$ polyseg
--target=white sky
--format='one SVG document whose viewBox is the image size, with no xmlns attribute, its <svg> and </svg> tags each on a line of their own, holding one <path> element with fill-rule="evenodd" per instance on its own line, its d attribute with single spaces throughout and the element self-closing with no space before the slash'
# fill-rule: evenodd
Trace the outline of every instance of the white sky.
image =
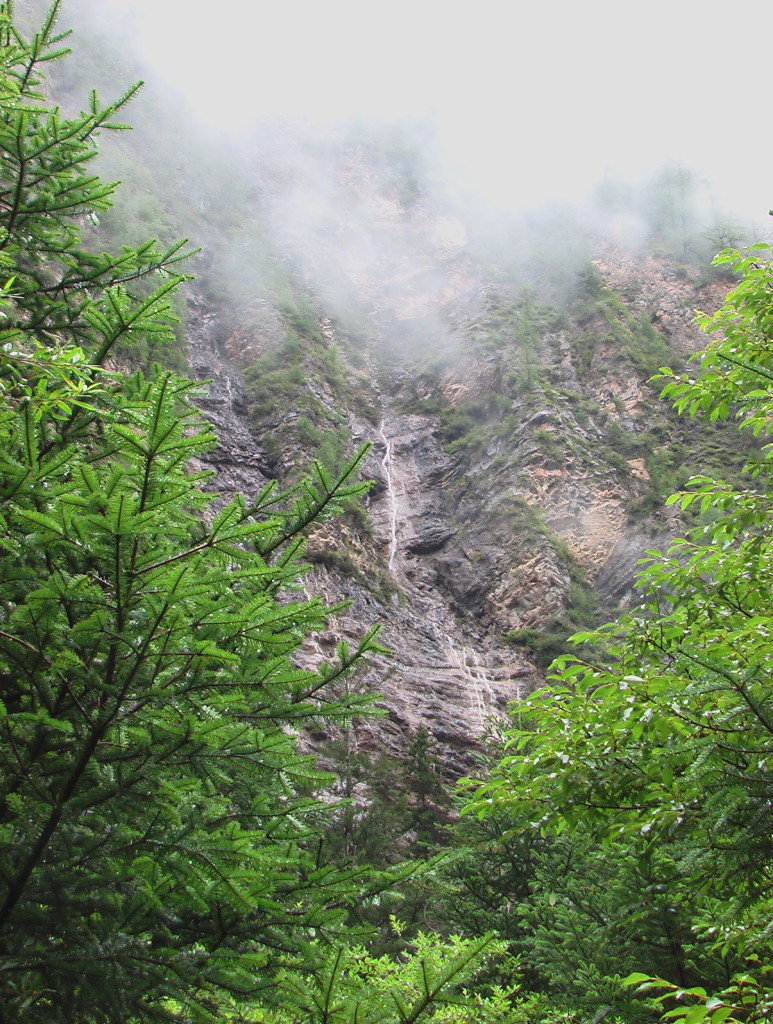
<svg viewBox="0 0 773 1024">
<path fill-rule="evenodd" d="M 390 119 L 435 112 L 445 146 L 471 183 L 490 198 L 520 207 L 548 199 L 579 199 L 607 170 L 637 179 L 670 158 L 710 177 L 722 204 L 743 214 L 764 216 L 773 204 L 773 117 L 769 75 L 773 36 L 773 0 L 748 0 L 735 6 L 715 0 L 546 0 L 527 4 L 517 0 L 387 0 L 115 0 L 85 0 L 99 5 L 100 13 L 135 12 L 132 30 L 158 81 L 163 77 L 184 89 L 204 120 L 232 129 L 251 124 L 257 117 L 279 114 L 334 121 L 357 113 Z"/>
</svg>

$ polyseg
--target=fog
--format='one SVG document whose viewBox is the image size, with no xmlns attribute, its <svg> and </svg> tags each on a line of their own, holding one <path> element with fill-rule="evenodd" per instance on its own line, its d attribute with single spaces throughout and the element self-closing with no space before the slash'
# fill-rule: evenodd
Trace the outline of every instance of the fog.
<svg viewBox="0 0 773 1024">
<path fill-rule="evenodd" d="M 77 6 L 120 29 L 123 47 L 137 47 L 152 77 L 184 92 L 200 120 L 218 131 L 246 137 L 260 120 L 270 117 L 302 119 L 317 126 L 331 126 L 356 116 L 388 121 L 428 118 L 435 124 L 449 179 L 497 206 L 519 210 L 549 201 L 581 202 L 604 175 L 640 181 L 665 162 L 680 162 L 708 181 L 716 203 L 744 217 L 760 219 L 773 204 L 770 171 L 773 141 L 769 128 L 767 72 L 773 13 L 769 0 L 750 0 L 736 8 L 694 0 L 652 0 L 645 4 L 605 0 L 558 0 L 542 4 L 485 0 L 454 4 L 432 0 L 396 0 L 383 4 L 353 0 L 297 0 L 281 3 L 229 0 L 78 0 Z"/>
<path fill-rule="evenodd" d="M 533 5 L 484 1 L 455 5 L 428 0 L 377 5 L 360 0 L 269 3 L 250 0 L 63 0 L 62 27 L 74 26 L 75 103 L 83 104 L 90 84 L 112 99 L 139 76 L 149 85 L 125 116 L 138 130 L 107 153 L 104 174 L 134 180 L 118 201 L 135 206 L 122 225 L 146 238 L 167 223 L 174 238 L 185 233 L 205 249 L 205 263 L 194 269 L 212 292 L 236 311 L 266 295 L 277 301 L 290 276 L 344 322 L 367 321 L 383 338 L 400 337 L 407 351 L 429 338 L 453 344 L 449 312 L 457 298 L 495 282 L 516 293 L 535 284 L 551 301 L 567 295 L 576 273 L 602 241 L 632 249 L 651 242 L 655 222 L 665 253 L 682 256 L 681 228 L 703 241 L 688 256 L 702 264 L 711 260 L 707 227 L 735 225 L 738 240 L 753 241 L 770 233 L 772 143 L 763 75 L 773 17 L 768 1 L 750 0 L 739 15 L 689 0 L 634 5 L 600 0 Z M 19 0 L 19 7 L 44 7 L 47 0 Z"/>
</svg>

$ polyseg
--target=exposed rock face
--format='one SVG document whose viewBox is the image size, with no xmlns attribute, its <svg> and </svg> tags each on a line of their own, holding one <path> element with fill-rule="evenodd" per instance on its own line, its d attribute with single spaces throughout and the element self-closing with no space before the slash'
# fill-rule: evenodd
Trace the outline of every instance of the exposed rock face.
<svg viewBox="0 0 773 1024">
<path fill-rule="evenodd" d="M 696 308 L 710 313 L 721 305 L 728 288 L 728 282 L 719 278 L 703 280 L 697 287 L 692 275 L 685 268 L 651 254 L 635 257 L 609 244 L 599 253 L 594 262 L 608 286 L 620 290 L 633 308 L 644 312 L 661 333 L 673 340 L 678 349 L 689 352 L 694 351 L 695 343 L 694 317 Z"/>
<path fill-rule="evenodd" d="M 245 389 L 241 374 L 217 342 L 218 320 L 198 296 L 190 296 L 189 303 L 191 314 L 188 336 L 189 346 L 189 365 L 194 376 L 210 380 L 207 394 L 200 404 L 207 417 L 216 427 L 219 439 L 218 449 L 207 457 L 207 463 L 217 470 L 216 487 L 226 494 L 242 493 L 248 495 L 253 494 L 273 475 L 268 457 L 261 445 L 261 434 L 250 425 Z"/>
<path fill-rule="evenodd" d="M 449 776 L 469 770 L 476 745 L 509 704 L 540 683 L 542 675 L 526 649 L 504 640 L 508 633 L 578 628 L 582 594 L 594 594 L 611 609 L 629 599 L 637 562 L 649 548 L 665 543 L 680 525 L 672 513 L 632 519 L 632 511 L 653 486 L 648 452 L 638 453 L 638 438 L 652 428 L 655 395 L 642 368 L 622 359 L 607 320 L 591 310 L 583 324 L 556 328 L 547 322 L 525 356 L 517 332 L 490 334 L 491 289 L 460 266 L 459 235 L 451 246 L 448 227 L 434 232 L 435 244 L 420 272 L 394 263 L 381 281 L 362 269 L 350 275 L 362 298 L 374 306 L 367 352 L 359 354 L 339 344 L 338 328 L 330 318 L 318 317 L 320 343 L 343 353 L 345 375 L 370 396 L 365 406 L 335 392 L 333 384 L 309 374 L 305 386 L 321 416 L 335 417 L 352 438 L 374 444 L 365 470 L 375 483 L 366 503 L 372 527 L 346 520 L 318 529 L 310 539 L 308 590 L 332 602 L 351 602 L 325 635 L 311 640 L 301 658 L 327 657 L 339 639 L 352 639 L 376 623 L 392 656 L 375 660 L 359 684 L 380 694 L 385 717 L 358 724 L 360 742 L 398 751 L 418 726 L 428 727 L 443 753 Z M 238 369 L 282 345 L 283 317 L 266 303 L 258 303 L 227 336 L 204 307 L 196 308 L 191 331 L 191 363 L 196 373 L 214 380 L 202 407 L 220 432 L 221 446 L 212 459 L 219 489 L 254 494 L 270 476 L 287 477 L 315 456 L 315 450 L 284 433 L 280 458 L 266 454 L 265 437 L 301 421 L 301 408 L 292 402 L 257 423 L 249 419 L 249 396 Z M 720 302 L 722 286 L 713 284 L 702 294 L 657 260 L 638 261 L 606 249 L 596 264 L 605 281 L 627 292 L 634 316 L 654 324 L 659 337 L 681 358 L 699 343 L 687 309 Z M 442 342 L 423 349 L 416 340 L 433 324 Z M 411 346 L 394 348 L 402 324 Z M 394 231 L 394 211 L 379 212 Z M 630 452 L 613 447 L 622 436 Z"/>
<path fill-rule="evenodd" d="M 304 655 L 310 663 L 332 655 L 332 649 L 342 638 L 354 643 L 365 627 L 382 625 L 381 640 L 392 654 L 376 660 L 358 684 L 381 695 L 387 717 L 359 722 L 362 742 L 393 751 L 403 749 L 411 733 L 422 725 L 430 730 L 452 776 L 470 767 L 469 755 L 477 739 L 491 729 L 491 715 L 502 715 L 509 702 L 537 683 L 540 677 L 528 660 L 489 637 L 485 625 L 476 621 L 488 599 L 487 563 L 456 539 L 457 522 L 449 487 L 459 473 L 459 461 L 443 451 L 436 419 L 393 412 L 385 400 L 381 430 L 350 416 L 351 433 L 372 440 L 374 446 L 365 470 L 375 483 L 366 503 L 373 521 L 373 534 L 365 543 L 344 521 L 320 528 L 310 539 L 311 560 L 318 563 L 307 580 L 308 590 L 332 603 L 351 601 L 349 611 L 332 619 L 326 637 L 311 640 Z M 211 389 L 201 408 L 216 426 L 222 443 L 211 458 L 217 471 L 216 488 L 223 493 L 255 494 L 275 472 L 260 443 L 261 434 L 247 419 L 243 385 L 238 370 L 226 361 L 216 341 L 217 321 L 200 314 L 190 334 L 191 364 L 200 374 L 212 377 Z M 360 571 L 354 578 L 324 564 L 324 552 L 345 548 Z M 388 444 L 391 458 L 388 473 L 385 461 Z"/>
</svg>

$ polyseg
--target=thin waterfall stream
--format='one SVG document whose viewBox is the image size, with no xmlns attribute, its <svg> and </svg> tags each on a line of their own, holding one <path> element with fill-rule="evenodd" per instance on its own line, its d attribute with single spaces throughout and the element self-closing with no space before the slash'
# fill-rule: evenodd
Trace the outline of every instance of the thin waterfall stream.
<svg viewBox="0 0 773 1024">
<path fill-rule="evenodd" d="M 397 527 L 397 501 L 392 472 L 392 446 L 384 431 L 384 421 L 382 420 L 379 431 L 385 446 L 385 453 L 381 463 L 385 475 L 390 502 L 390 550 L 388 564 L 389 571 L 393 571 L 394 565 L 398 550 Z"/>
</svg>

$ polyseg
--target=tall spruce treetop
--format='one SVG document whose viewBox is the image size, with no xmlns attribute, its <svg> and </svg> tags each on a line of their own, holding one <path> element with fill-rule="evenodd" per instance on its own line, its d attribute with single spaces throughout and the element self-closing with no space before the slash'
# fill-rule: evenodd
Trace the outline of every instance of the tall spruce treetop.
<svg viewBox="0 0 773 1024">
<path fill-rule="evenodd" d="M 126 247 L 118 254 L 86 252 L 81 243 L 81 224 L 109 208 L 118 183 L 104 183 L 89 167 L 97 154 L 96 139 L 101 131 L 125 131 L 129 126 L 116 119 L 141 86 L 133 85 L 118 101 L 103 106 L 95 91 L 90 94 L 88 111 L 73 118 L 64 117 L 58 108 L 47 106 L 43 90 L 45 64 L 64 58 L 69 51 L 61 45 L 69 33 L 57 33 L 55 28 L 61 2 L 53 4 L 42 28 L 27 45 L 13 23 L 13 2 L 0 4 L 1 63 L 0 172 L 0 258 L 13 268 L 16 317 L 9 313 L 16 330 L 40 342 L 84 344 L 95 363 L 101 363 L 119 340 L 151 336 L 163 342 L 169 339 L 173 323 L 166 300 L 184 278 L 175 272 L 179 264 L 191 254 L 185 240 L 162 252 L 152 239 L 137 249 Z M 165 280 L 145 301 L 132 300 L 131 286 L 155 273 L 163 273 Z"/>
<path fill-rule="evenodd" d="M 257 1000 L 300 956 L 313 966 L 312 945 L 336 932 L 354 893 L 367 899 L 370 884 L 346 870 L 330 870 L 312 851 L 321 805 L 308 794 L 323 778 L 310 759 L 297 754 L 291 734 L 309 717 L 351 716 L 360 701 L 336 695 L 336 683 L 375 642 L 369 634 L 355 651 L 341 646 L 338 662 L 310 672 L 296 668 L 291 657 L 308 633 L 323 626 L 328 612 L 317 600 L 295 602 L 280 593 L 297 576 L 303 531 L 364 489 L 352 479 L 363 453 L 334 481 L 322 470 L 289 496 L 269 486 L 251 502 L 238 498 L 216 510 L 189 463 L 216 443 L 190 401 L 196 385 L 162 371 L 127 378 L 103 368 L 117 341 L 170 337 L 174 323 L 169 304 L 185 245 L 160 253 L 153 243 L 115 255 L 82 249 L 80 222 L 110 203 L 114 189 L 89 172 L 96 131 L 123 127 L 114 120 L 135 89 L 105 108 L 93 94 L 88 112 L 70 120 L 45 102 L 40 69 L 65 54 L 55 27 L 58 3 L 29 43 L 14 28 L 12 4 L 0 4 L 0 257 L 4 283 L 0 370 L 0 1016 L 3 1021 L 112 1021 L 214 1018 L 226 1004 Z"/>
</svg>

